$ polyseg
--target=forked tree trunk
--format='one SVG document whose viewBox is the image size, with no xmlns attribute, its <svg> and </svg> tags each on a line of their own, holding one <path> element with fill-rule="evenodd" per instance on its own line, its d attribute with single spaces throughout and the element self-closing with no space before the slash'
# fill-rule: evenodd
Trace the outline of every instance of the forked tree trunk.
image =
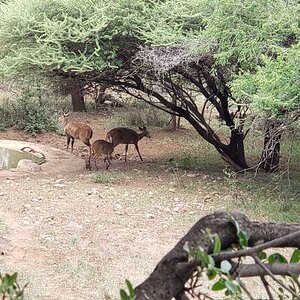
<svg viewBox="0 0 300 300">
<path fill-rule="evenodd" d="M 263 151 L 261 157 L 259 166 L 267 172 L 274 172 L 279 169 L 280 155 L 280 141 L 282 133 L 281 123 L 277 121 L 267 120 L 265 124 L 264 131 L 264 144 Z"/>
<path fill-rule="evenodd" d="M 81 85 L 80 86 L 80 81 L 76 78 L 70 78 L 69 81 L 69 87 L 71 96 L 73 111 L 76 112 L 86 111 L 86 107 L 85 105 L 84 98 Z"/>
</svg>

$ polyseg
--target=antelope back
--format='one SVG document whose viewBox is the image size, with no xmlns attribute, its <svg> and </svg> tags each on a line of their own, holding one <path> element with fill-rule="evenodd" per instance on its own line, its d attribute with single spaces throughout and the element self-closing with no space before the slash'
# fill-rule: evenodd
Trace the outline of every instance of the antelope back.
<svg viewBox="0 0 300 300">
<path fill-rule="evenodd" d="M 75 139 L 88 140 L 92 138 L 93 131 L 92 131 L 91 127 L 85 124 L 81 123 L 69 122 L 65 127 L 65 129 L 64 130 L 67 135 L 71 136 Z"/>
<path fill-rule="evenodd" d="M 133 130 L 128 128 L 122 127 L 117 127 L 119 128 L 115 128 L 109 131 L 107 135 L 107 140 L 113 144 L 115 146 L 119 144 L 135 144 L 138 142 L 139 138 L 138 134 Z"/>
</svg>

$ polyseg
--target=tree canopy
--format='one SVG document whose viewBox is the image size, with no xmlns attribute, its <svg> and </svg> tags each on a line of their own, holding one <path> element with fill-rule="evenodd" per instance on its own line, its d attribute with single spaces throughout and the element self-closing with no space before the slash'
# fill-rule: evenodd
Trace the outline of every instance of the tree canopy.
<svg viewBox="0 0 300 300">
<path fill-rule="evenodd" d="M 243 142 L 245 136 L 244 119 L 249 108 L 267 118 L 283 118 L 294 112 L 298 113 L 300 89 L 299 85 L 300 71 L 299 67 L 300 5 L 297 0 L 281 0 L 267 1 L 249 0 L 245 1 L 235 0 L 167 0 L 107 1 L 91 0 L 87 1 L 61 0 L 44 1 L 12 0 L 0 6 L 0 75 L 9 77 L 24 74 L 42 74 L 48 76 L 76 77 L 80 82 L 89 82 L 103 83 L 120 87 L 123 91 L 178 116 L 182 116 L 237 170 L 248 168 L 245 158 Z M 210 116 L 207 112 L 208 106 L 212 107 L 215 114 L 219 115 L 229 130 L 229 143 L 224 143 L 211 125 Z M 198 95 L 205 96 L 201 104 L 197 99 Z"/>
</svg>

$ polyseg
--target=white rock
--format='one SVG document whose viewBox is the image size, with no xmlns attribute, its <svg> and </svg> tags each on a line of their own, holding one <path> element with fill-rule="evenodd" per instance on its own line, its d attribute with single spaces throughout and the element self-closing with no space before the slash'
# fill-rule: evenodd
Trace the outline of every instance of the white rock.
<svg viewBox="0 0 300 300">
<path fill-rule="evenodd" d="M 18 162 L 17 169 L 18 171 L 33 172 L 40 172 L 42 170 L 41 166 L 35 163 L 28 159 L 23 159 Z"/>
<path fill-rule="evenodd" d="M 146 217 L 150 219 L 154 219 L 155 217 L 155 215 L 151 214 L 146 214 Z"/>
</svg>

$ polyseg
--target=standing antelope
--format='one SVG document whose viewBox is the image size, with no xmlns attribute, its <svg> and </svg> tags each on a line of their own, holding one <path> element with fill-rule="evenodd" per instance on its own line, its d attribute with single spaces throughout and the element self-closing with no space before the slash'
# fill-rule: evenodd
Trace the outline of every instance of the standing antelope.
<svg viewBox="0 0 300 300">
<path fill-rule="evenodd" d="M 94 159 L 95 167 L 98 171 L 97 162 L 97 158 L 98 160 L 101 155 L 103 158 L 103 160 L 106 166 L 106 170 L 108 169 L 110 165 L 110 161 L 112 153 L 114 150 L 113 144 L 104 140 L 99 139 L 99 140 L 94 141 L 91 147 L 91 154 L 89 160 L 90 162 L 91 157 Z"/>
<path fill-rule="evenodd" d="M 134 144 L 140 158 L 142 162 L 143 160 L 139 151 L 138 145 L 138 141 L 145 137 L 151 138 L 151 137 L 145 126 L 143 127 L 139 127 L 141 133 L 138 133 L 133 130 L 128 128 L 122 127 L 115 128 L 109 131 L 107 134 L 106 140 L 112 143 L 114 148 L 119 144 L 125 144 L 125 161 L 127 161 L 127 157 L 128 145 L 130 144 Z"/>
<path fill-rule="evenodd" d="M 71 153 L 73 153 L 73 149 L 74 141 L 75 139 L 79 139 L 85 144 L 89 147 L 91 154 L 91 148 L 90 139 L 92 138 L 93 132 L 90 126 L 87 125 L 82 123 L 74 122 L 70 122 L 69 119 L 69 113 L 63 113 L 60 117 L 59 119 L 62 120 L 65 126 L 64 131 L 67 137 L 67 152 L 69 147 L 70 142 L 71 140 Z"/>
</svg>

